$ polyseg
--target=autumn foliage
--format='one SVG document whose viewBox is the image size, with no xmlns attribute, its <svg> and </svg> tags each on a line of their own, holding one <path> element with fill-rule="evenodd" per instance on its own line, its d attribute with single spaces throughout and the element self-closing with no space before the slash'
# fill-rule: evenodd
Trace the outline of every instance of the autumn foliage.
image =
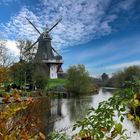
<svg viewBox="0 0 140 140">
<path fill-rule="evenodd" d="M 0 66 L 0 83 L 2 83 L 10 81 L 9 70 L 9 68 L 4 67 Z"/>
<path fill-rule="evenodd" d="M 34 110 L 35 104 L 38 104 L 39 100 L 31 98 L 27 98 L 25 99 L 21 98 L 20 93 L 18 90 L 14 90 L 11 98 L 8 94 L 5 94 L 4 99 L 3 97 L 2 103 L 0 107 L 0 140 L 45 140 L 45 135 L 41 132 L 39 130 L 40 121 L 37 116 L 36 116 L 32 114 L 32 110 Z"/>
<path fill-rule="evenodd" d="M 2 79 L 3 79 L 2 73 L 3 75 L 3 70 L 1 66 L 0 68 L 0 83 L 4 82 L 3 81 Z"/>
</svg>

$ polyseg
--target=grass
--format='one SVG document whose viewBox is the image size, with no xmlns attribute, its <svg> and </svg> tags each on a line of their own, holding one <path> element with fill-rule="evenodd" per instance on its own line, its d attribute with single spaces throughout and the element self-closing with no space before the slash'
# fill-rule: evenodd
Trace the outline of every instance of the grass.
<svg viewBox="0 0 140 140">
<path fill-rule="evenodd" d="M 48 88 L 53 88 L 57 86 L 57 85 L 61 85 L 65 86 L 67 83 L 67 79 L 64 79 L 61 78 L 57 79 L 49 79 L 48 82 Z"/>
<path fill-rule="evenodd" d="M 57 79 L 49 79 L 48 81 L 47 88 L 52 89 L 59 85 L 61 85 L 65 86 L 67 83 L 67 79 L 61 78 Z M 0 88 L 0 96 L 3 96 L 1 95 L 8 92 L 5 92 L 4 88 Z M 29 97 L 32 93 L 26 91 L 27 95 L 29 95 Z"/>
</svg>

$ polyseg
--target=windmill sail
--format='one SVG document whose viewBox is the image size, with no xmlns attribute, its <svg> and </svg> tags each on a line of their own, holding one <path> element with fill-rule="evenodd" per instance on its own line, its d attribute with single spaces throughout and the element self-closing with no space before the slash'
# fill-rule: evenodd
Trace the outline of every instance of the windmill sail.
<svg viewBox="0 0 140 140">
<path fill-rule="evenodd" d="M 53 48 L 51 44 L 51 40 L 52 40 L 49 34 L 50 31 L 54 29 L 54 27 L 58 25 L 58 23 L 63 19 L 60 19 L 49 29 L 46 28 L 44 32 L 42 33 L 40 33 L 40 32 L 32 22 L 27 18 L 26 18 L 29 22 L 35 29 L 40 35 L 37 40 L 37 41 L 32 44 L 25 52 L 25 53 L 29 51 L 31 50 L 29 49 L 32 49 L 35 44 L 38 43 L 38 47 L 37 52 L 35 55 L 34 60 L 34 62 L 43 62 L 45 66 L 45 70 L 48 74 L 51 79 L 57 78 L 58 76 L 58 72 L 60 68 L 61 70 L 61 64 L 62 66 L 63 62 L 62 56 L 59 55 L 57 51 Z"/>
</svg>

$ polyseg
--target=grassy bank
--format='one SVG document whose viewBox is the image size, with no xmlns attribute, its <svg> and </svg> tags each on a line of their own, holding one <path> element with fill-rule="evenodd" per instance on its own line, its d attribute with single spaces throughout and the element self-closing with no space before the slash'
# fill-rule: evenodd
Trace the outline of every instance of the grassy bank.
<svg viewBox="0 0 140 140">
<path fill-rule="evenodd" d="M 48 82 L 48 88 L 53 88 L 59 85 L 61 85 L 65 86 L 67 83 L 67 79 L 64 79 L 60 78 L 58 79 L 49 79 Z"/>
</svg>

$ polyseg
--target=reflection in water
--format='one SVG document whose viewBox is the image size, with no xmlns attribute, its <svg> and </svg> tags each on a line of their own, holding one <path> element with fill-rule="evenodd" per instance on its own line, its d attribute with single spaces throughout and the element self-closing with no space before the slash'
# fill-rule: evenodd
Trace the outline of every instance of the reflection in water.
<svg viewBox="0 0 140 140">
<path fill-rule="evenodd" d="M 39 114 L 38 114 L 40 119 L 41 125 L 40 123 L 40 128 L 39 128 L 41 132 L 46 135 L 46 140 L 47 138 L 47 136 L 49 132 L 53 131 L 54 122 L 52 121 L 51 120 L 51 112 L 50 105 L 51 107 L 50 103 L 50 99 L 48 98 L 43 97 L 39 99 L 40 101 L 37 105 L 38 107 L 36 108 L 36 112 L 39 112 Z"/>
<path fill-rule="evenodd" d="M 76 98 L 72 99 L 69 99 L 69 100 L 66 105 L 67 107 L 67 111 L 71 122 L 74 122 L 80 119 L 84 118 L 88 111 L 88 109 L 92 100 L 91 96 L 87 96 L 83 97 Z"/>
<path fill-rule="evenodd" d="M 109 92 L 106 88 L 105 90 L 100 89 L 98 94 L 89 96 L 83 96 L 78 98 L 70 99 L 52 99 L 49 101 L 47 100 L 46 102 L 45 100 L 39 105 L 40 107 L 40 112 L 43 112 L 39 115 L 41 115 L 42 127 L 43 133 L 44 131 L 47 136 L 48 132 L 49 132 L 53 130 L 57 130 L 59 131 L 65 129 L 66 129 L 66 133 L 69 135 L 73 135 L 74 133 L 71 128 L 72 128 L 73 124 L 78 120 L 85 117 L 86 113 L 87 115 L 88 108 L 92 107 L 97 108 L 99 102 L 106 100 L 112 96 L 112 93 L 110 89 Z M 128 131 L 127 134 L 132 138 L 129 140 L 139 140 L 140 135 L 139 134 L 139 130 L 136 129 L 132 123 L 132 122 L 127 120 L 125 117 L 123 125 Z M 48 109 L 48 106 L 51 105 L 51 107 L 47 112 L 44 110 Z M 48 128 L 49 125 L 49 130 Z"/>
<path fill-rule="evenodd" d="M 57 114 L 60 118 L 62 115 L 61 107 L 62 105 L 62 99 L 58 99 L 57 110 Z"/>
<path fill-rule="evenodd" d="M 113 90 L 105 88 L 106 89 L 100 89 L 98 94 L 90 96 L 83 96 L 79 98 L 69 99 L 62 99 L 61 106 L 61 107 L 59 106 L 60 111 L 61 109 L 61 116 L 64 117 L 60 120 L 55 122 L 54 125 L 54 130 L 61 130 L 65 128 L 71 128 L 69 129 L 67 129 L 66 132 L 69 135 L 71 135 L 75 133 L 71 130 L 73 124 L 78 120 L 85 117 L 86 113 L 87 115 L 88 108 L 92 107 L 97 108 L 99 103 L 100 102 L 106 100 L 112 96 L 112 94 Z M 125 129 L 126 128 L 128 130 L 126 134 L 132 138 L 129 140 L 139 140 L 140 136 L 139 134 L 139 130 L 137 130 L 134 126 L 131 121 L 127 120 L 127 118 L 125 118 L 123 124 Z M 56 98 L 55 103 L 57 100 Z M 56 116 L 57 118 L 57 115 Z"/>
<path fill-rule="evenodd" d="M 58 106 L 54 106 L 51 110 L 52 114 L 56 117 L 61 117 L 58 114 L 58 109 L 60 113 L 61 111 L 61 115 L 62 119 L 59 120 L 54 123 L 54 130 L 58 130 L 59 131 L 66 128 L 68 133 L 69 134 L 73 134 L 71 130 L 72 127 L 73 125 L 76 121 L 81 119 L 84 118 L 87 113 L 89 108 L 92 107 L 97 107 L 99 102 L 100 102 L 107 99 L 112 96 L 112 93 L 107 91 L 107 90 L 103 92 L 102 89 L 100 89 L 98 94 L 94 95 L 84 96 L 82 96 L 78 98 L 62 99 L 61 106 L 61 107 L 59 106 L 60 104 Z M 54 99 L 56 100 L 52 100 L 52 104 L 56 104 L 58 101 L 58 104 L 60 99 Z M 71 128 L 69 129 L 67 129 L 67 128 Z M 59 110 L 60 109 L 62 110 Z"/>
</svg>

